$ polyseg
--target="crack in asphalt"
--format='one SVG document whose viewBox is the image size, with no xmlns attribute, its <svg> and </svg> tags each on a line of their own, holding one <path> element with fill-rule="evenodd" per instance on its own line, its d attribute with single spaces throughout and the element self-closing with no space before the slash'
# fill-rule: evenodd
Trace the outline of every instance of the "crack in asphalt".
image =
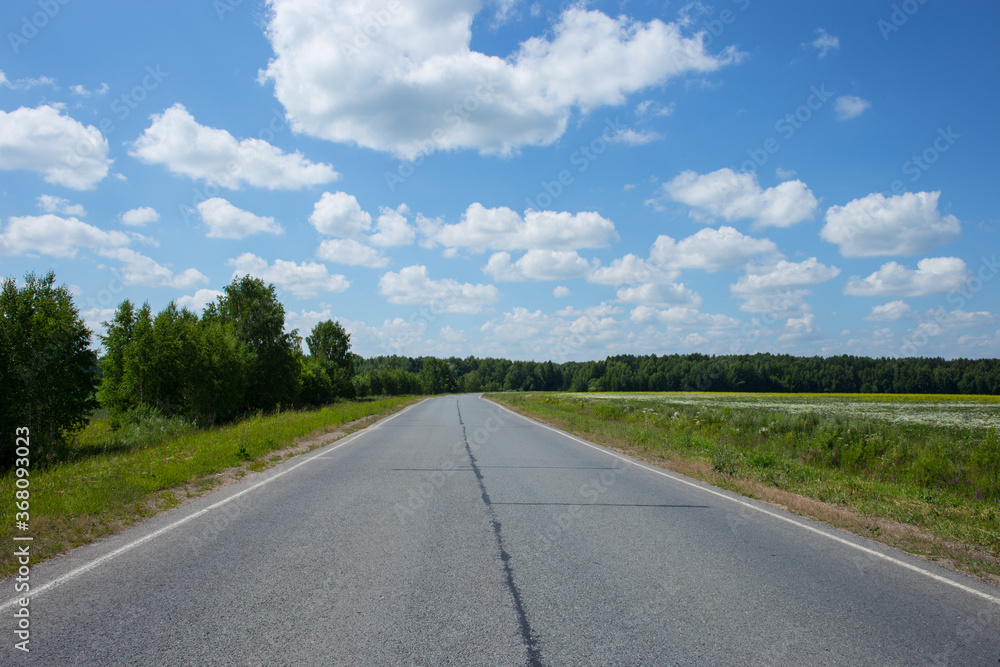
<svg viewBox="0 0 1000 667">
<path fill-rule="evenodd" d="M 507 586 L 512 598 L 517 616 L 519 629 L 527 654 L 527 667 L 543 667 L 541 652 L 527 616 L 524 604 L 519 590 L 514 580 L 513 568 L 511 564 L 511 557 L 505 547 L 501 526 L 484 483 L 483 476 L 472 451 L 468 440 L 458 401 L 456 401 L 459 423 L 462 429 L 462 437 L 472 468 L 481 491 L 481 495 L 496 541 Z"/>
</svg>

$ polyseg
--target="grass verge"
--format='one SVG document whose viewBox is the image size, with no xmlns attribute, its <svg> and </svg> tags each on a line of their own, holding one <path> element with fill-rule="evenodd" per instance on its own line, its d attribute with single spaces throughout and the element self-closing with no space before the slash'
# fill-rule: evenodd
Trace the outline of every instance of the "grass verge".
<svg viewBox="0 0 1000 667">
<path fill-rule="evenodd" d="M 31 535 L 31 564 L 117 531 L 159 511 L 168 509 L 251 472 L 261 471 L 295 455 L 324 444 L 417 401 L 412 396 L 369 401 L 337 403 L 317 410 L 286 412 L 255 416 L 241 422 L 210 429 L 199 429 L 176 420 L 156 418 L 142 424 L 112 432 L 106 420 L 94 419 L 80 434 L 66 461 L 40 469 L 31 469 L 29 531 L 19 531 L 14 527 L 15 476 L 10 472 L 0 478 L 0 498 L 11 500 L 0 505 L 0 543 L 11 545 L 14 534 Z M 0 550 L 0 579 L 17 570 L 12 548 Z"/>
<path fill-rule="evenodd" d="M 892 423 L 887 421 L 810 412 L 785 413 L 781 411 L 670 403 L 669 393 L 656 400 L 589 398 L 585 395 L 499 394 L 487 396 L 514 410 L 639 459 L 818 520 L 1000 584 L 1000 487 L 997 483 L 997 430 Z"/>
</svg>

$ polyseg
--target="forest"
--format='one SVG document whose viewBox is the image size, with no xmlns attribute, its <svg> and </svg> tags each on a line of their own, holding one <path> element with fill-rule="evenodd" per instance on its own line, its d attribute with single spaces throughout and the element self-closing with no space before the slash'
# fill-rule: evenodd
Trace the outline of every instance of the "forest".
<svg viewBox="0 0 1000 667">
<path fill-rule="evenodd" d="M 147 303 L 140 306 L 127 300 L 119 305 L 100 338 L 100 357 L 67 287 L 57 285 L 51 271 L 42 277 L 29 273 L 21 283 L 5 278 L 0 289 L 0 424 L 0 470 L 12 465 L 15 429 L 28 427 L 39 459 L 56 458 L 96 410 L 105 411 L 114 428 L 156 416 L 181 419 L 206 427 L 260 412 L 325 405 L 338 400 L 397 395 L 492 391 L 691 391 L 1000 394 L 1000 361 L 932 358 L 802 357 L 767 353 L 715 356 L 701 354 L 617 355 L 596 362 L 511 361 L 503 358 L 361 357 L 351 351 L 349 333 L 336 321 L 319 322 L 304 339 L 297 330 L 286 331 L 285 312 L 273 285 L 249 276 L 237 277 L 200 316 L 172 303 L 155 315 Z"/>
</svg>

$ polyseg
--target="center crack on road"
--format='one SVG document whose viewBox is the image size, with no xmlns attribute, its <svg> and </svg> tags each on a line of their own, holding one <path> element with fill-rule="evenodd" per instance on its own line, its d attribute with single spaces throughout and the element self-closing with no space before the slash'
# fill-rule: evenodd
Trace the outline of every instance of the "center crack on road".
<svg viewBox="0 0 1000 667">
<path fill-rule="evenodd" d="M 514 580 L 511 558 L 505 547 L 501 526 L 484 483 L 483 476 L 469 443 L 459 404 L 456 400 L 459 423 L 462 429 L 462 439 L 478 484 L 481 491 L 481 496 L 485 506 L 487 516 L 491 524 L 499 551 L 503 573 L 514 604 L 521 636 L 527 653 L 527 667 L 543 667 L 541 652 L 537 644 L 537 640 L 528 620 L 520 592 Z"/>
</svg>

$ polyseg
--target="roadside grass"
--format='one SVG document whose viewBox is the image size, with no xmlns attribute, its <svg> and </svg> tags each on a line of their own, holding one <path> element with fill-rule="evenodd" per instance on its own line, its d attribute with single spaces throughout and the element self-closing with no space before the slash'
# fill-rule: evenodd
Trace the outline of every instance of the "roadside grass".
<svg viewBox="0 0 1000 667">
<path fill-rule="evenodd" d="M 259 414 L 239 422 L 209 429 L 197 428 L 180 420 L 154 417 L 139 424 L 112 431 L 106 419 L 94 418 L 80 433 L 63 461 L 40 468 L 31 468 L 29 531 L 17 531 L 14 520 L 15 477 L 11 471 L 0 477 L 0 498 L 12 499 L 0 505 L 0 543 L 14 544 L 13 535 L 31 536 L 31 564 L 119 530 L 157 512 L 204 493 L 221 483 L 223 473 L 239 479 L 250 471 L 260 471 L 284 460 L 296 443 L 339 430 L 350 431 L 368 424 L 371 418 L 389 415 L 418 400 L 413 397 L 395 397 L 376 400 L 338 403 L 315 410 Z M 0 579 L 17 571 L 12 548 L 0 550 Z"/>
<path fill-rule="evenodd" d="M 487 396 L 511 408 L 588 439 L 689 476 L 774 504 L 982 577 L 1000 584 L 1000 432 L 995 428 L 972 428 L 892 421 L 864 416 L 726 405 L 720 394 L 702 404 L 671 402 L 671 393 L 634 396 L 506 393 Z"/>
</svg>

